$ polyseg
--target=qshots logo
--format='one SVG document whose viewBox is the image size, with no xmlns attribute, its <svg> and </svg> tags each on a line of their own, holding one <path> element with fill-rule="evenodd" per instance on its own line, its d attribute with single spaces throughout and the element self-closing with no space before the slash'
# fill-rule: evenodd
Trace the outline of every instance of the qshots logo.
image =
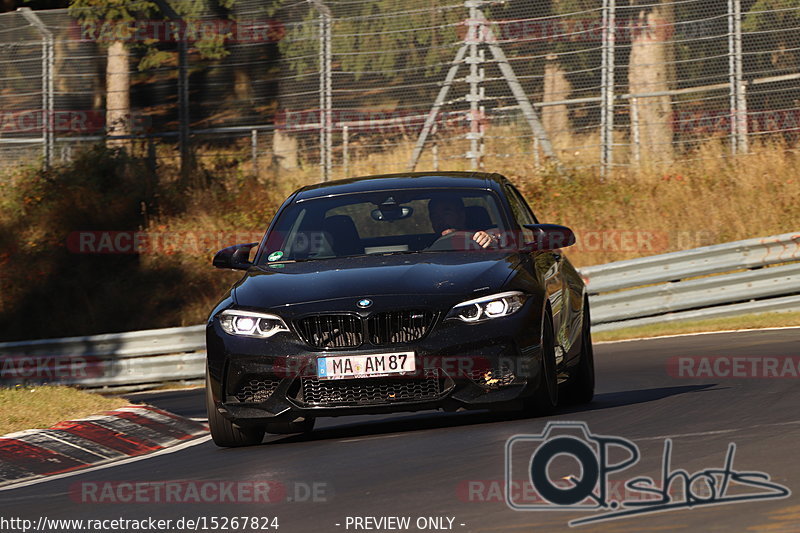
<svg viewBox="0 0 800 533">
<path fill-rule="evenodd" d="M 516 511 L 591 511 L 594 515 L 570 521 L 571 526 L 681 509 L 748 501 L 787 498 L 792 494 L 789 488 L 771 481 L 769 474 L 758 471 L 737 471 L 734 467 L 736 444 L 730 443 L 720 465 L 692 472 L 672 466 L 672 440 L 665 438 L 660 471 L 663 479 L 658 481 L 646 475 L 625 479 L 623 491 L 614 490 L 614 484 L 619 482 L 616 474 L 637 464 L 641 456 L 637 445 L 626 438 L 593 434 L 585 422 L 548 422 L 541 435 L 516 435 L 506 441 L 504 495 L 507 506 Z M 523 469 L 538 498 L 524 498 L 515 486 Z M 574 476 L 577 466 L 580 473 Z"/>
</svg>

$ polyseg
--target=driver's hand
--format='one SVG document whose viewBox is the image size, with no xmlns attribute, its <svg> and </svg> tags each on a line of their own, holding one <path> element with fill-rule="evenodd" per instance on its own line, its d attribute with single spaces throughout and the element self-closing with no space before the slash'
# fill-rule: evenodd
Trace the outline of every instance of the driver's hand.
<svg viewBox="0 0 800 533">
<path fill-rule="evenodd" d="M 495 240 L 494 236 L 484 231 L 478 231 L 473 235 L 472 239 L 479 245 L 483 248 L 489 247 Z"/>
</svg>

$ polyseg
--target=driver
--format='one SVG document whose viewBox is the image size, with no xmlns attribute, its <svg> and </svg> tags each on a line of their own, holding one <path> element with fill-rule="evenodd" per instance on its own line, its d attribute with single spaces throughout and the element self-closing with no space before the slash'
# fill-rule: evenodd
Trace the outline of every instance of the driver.
<svg viewBox="0 0 800 533">
<path fill-rule="evenodd" d="M 432 227 L 439 237 L 445 236 L 457 231 L 467 231 L 466 216 L 466 210 L 460 197 L 441 197 L 431 199 L 428 204 L 429 215 Z M 477 231 L 472 236 L 472 240 L 476 242 L 481 248 L 486 248 L 496 241 L 497 237 L 484 231 Z"/>
</svg>

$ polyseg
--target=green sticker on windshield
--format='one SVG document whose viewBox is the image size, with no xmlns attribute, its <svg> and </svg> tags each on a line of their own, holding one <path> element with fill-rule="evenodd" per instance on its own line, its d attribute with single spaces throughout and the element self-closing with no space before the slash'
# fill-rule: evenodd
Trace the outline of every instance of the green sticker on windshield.
<svg viewBox="0 0 800 533">
<path fill-rule="evenodd" d="M 268 260 L 271 261 L 276 261 L 282 258 L 284 254 L 283 253 L 282 251 L 275 251 L 268 256 Z"/>
</svg>

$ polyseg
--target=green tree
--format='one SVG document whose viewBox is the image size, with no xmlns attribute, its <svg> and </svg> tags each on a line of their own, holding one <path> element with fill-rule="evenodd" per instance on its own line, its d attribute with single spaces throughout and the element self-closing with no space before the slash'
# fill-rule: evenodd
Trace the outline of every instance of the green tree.
<svg viewBox="0 0 800 533">
<path fill-rule="evenodd" d="M 467 11 L 463 6 L 463 0 L 432 0 L 428 2 L 410 2 L 404 5 L 394 0 L 377 0 L 373 2 L 344 3 L 332 1 L 329 7 L 333 18 L 332 35 L 332 51 L 340 70 L 356 72 L 355 78 L 359 79 L 363 72 L 390 74 L 396 79 L 403 76 L 399 69 L 416 65 L 431 65 L 431 71 L 438 72 L 445 68 L 444 63 L 451 61 L 460 40 Z M 319 12 L 310 2 L 301 19 L 288 26 L 286 37 L 280 42 L 280 49 L 294 72 L 305 72 L 319 67 L 316 55 L 319 49 Z M 278 0 L 267 10 L 270 15 L 278 14 L 286 4 L 297 4 L 288 0 Z M 351 53 L 373 51 L 382 53 Z M 418 31 L 401 31 L 416 28 Z"/>
<path fill-rule="evenodd" d="M 800 34 L 797 30 L 800 26 L 800 0 L 756 0 L 745 15 L 742 25 L 743 32 L 754 34 L 746 37 L 746 50 L 751 51 L 759 51 L 759 54 L 751 54 L 750 61 L 750 69 L 764 73 L 797 72 L 797 66 L 800 61 Z"/>
<path fill-rule="evenodd" d="M 139 71 L 157 67 L 174 59 L 176 50 L 170 50 L 159 37 L 142 30 L 141 25 L 157 20 L 167 21 L 177 16 L 181 18 L 186 29 L 177 31 L 179 37 L 185 31 L 194 49 L 204 58 L 216 59 L 226 56 L 224 43 L 226 35 L 222 33 L 202 32 L 195 35 L 189 35 L 191 28 L 201 17 L 217 8 L 230 9 L 237 0 L 216 0 L 215 5 L 203 0 L 186 0 L 169 3 L 164 0 L 70 0 L 69 13 L 78 20 L 87 36 L 96 40 L 107 49 L 106 86 L 106 126 L 108 135 L 130 135 L 130 65 L 131 50 L 135 48 L 144 49 L 144 55 L 138 63 Z"/>
</svg>

